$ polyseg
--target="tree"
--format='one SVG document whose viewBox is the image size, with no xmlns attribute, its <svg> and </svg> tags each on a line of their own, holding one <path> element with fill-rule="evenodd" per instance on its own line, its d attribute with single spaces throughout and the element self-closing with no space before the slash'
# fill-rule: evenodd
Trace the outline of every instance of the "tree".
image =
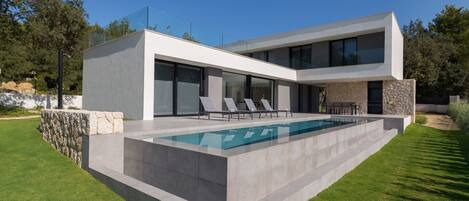
<svg viewBox="0 0 469 201">
<path fill-rule="evenodd" d="M 26 28 L 31 40 L 31 46 L 35 51 L 31 52 L 32 56 L 32 61 L 38 75 L 38 84 L 41 90 L 51 91 L 51 87 L 55 87 L 57 59 L 57 50 L 62 49 L 67 56 L 65 59 L 64 88 L 66 93 L 81 87 L 82 58 L 81 52 L 88 44 L 84 42 L 88 26 L 82 0 L 37 0 L 35 1 L 28 1 L 28 12 L 26 16 Z"/>
<path fill-rule="evenodd" d="M 468 49 L 469 43 L 463 42 L 467 40 L 465 33 L 469 33 L 468 13 L 467 9 L 459 8 L 452 6 L 446 6 L 442 12 L 436 15 L 435 19 L 426 28 L 420 20 L 412 21 L 404 27 L 403 31 L 404 37 L 404 78 L 417 79 L 417 96 L 445 96 L 457 94 L 469 96 L 469 74 Z"/>
<path fill-rule="evenodd" d="M 25 9 L 25 4 L 21 1 L 5 0 L 0 2 L 0 71 L 1 69 L 0 78 L 0 82 L 12 81 L 16 81 L 24 79 L 24 77 L 29 75 L 32 65 L 30 61 L 28 61 L 28 50 L 30 49 L 22 44 L 25 33 L 24 26 L 21 22 L 23 19 L 23 13 Z"/>
</svg>

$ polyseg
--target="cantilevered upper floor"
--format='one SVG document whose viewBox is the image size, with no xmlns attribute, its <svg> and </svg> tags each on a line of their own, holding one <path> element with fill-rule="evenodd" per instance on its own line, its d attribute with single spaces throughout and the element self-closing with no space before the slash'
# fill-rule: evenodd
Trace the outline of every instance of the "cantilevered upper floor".
<svg viewBox="0 0 469 201">
<path fill-rule="evenodd" d="M 393 12 L 387 12 L 366 17 L 339 22 L 285 33 L 232 43 L 224 46 L 223 49 L 297 70 L 297 81 L 308 83 L 317 83 L 347 81 L 386 80 L 403 79 L 403 38 L 397 21 Z"/>
</svg>

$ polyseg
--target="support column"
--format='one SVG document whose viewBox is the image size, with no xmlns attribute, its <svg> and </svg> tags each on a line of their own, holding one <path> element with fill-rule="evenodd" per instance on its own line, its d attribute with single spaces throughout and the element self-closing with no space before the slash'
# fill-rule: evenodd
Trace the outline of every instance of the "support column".
<svg viewBox="0 0 469 201">
<path fill-rule="evenodd" d="M 205 67 L 204 78 L 204 95 L 210 97 L 214 104 L 215 109 L 220 110 L 222 110 L 223 93 L 222 90 L 223 85 L 222 74 L 223 70 L 214 68 L 207 67 L 206 69 Z"/>
</svg>

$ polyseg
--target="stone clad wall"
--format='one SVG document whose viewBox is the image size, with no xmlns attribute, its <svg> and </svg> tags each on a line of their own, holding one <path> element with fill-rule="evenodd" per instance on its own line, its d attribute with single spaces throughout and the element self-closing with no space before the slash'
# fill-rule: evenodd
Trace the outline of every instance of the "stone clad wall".
<svg viewBox="0 0 469 201">
<path fill-rule="evenodd" d="M 80 110 L 62 110 L 50 109 L 41 111 L 41 119 L 40 128 L 44 140 L 51 144 L 55 149 L 69 158 L 80 167 L 82 163 L 82 152 L 83 154 L 82 137 L 85 135 L 95 135 L 117 133 L 123 133 L 123 114 L 120 112 L 104 112 Z"/>
<path fill-rule="evenodd" d="M 411 79 L 407 79 L 403 80 L 387 80 L 383 81 L 383 114 L 394 115 L 415 115 L 415 92 L 416 94 L 415 80 Z M 359 82 L 328 83 L 325 88 L 326 90 L 326 100 L 328 103 L 333 102 L 357 102 L 360 106 L 360 114 L 367 114 L 368 82 L 364 81 Z"/>
<path fill-rule="evenodd" d="M 383 114 L 411 115 L 414 116 L 415 114 L 415 107 L 416 81 L 413 79 L 407 79 L 403 80 L 389 80 L 383 82 Z"/>
<path fill-rule="evenodd" d="M 326 92 L 326 103 L 337 102 L 354 102 L 360 105 L 359 112 L 361 114 L 367 114 L 367 99 L 368 95 L 367 90 L 367 82 L 343 82 L 341 83 L 328 83 L 325 88 Z"/>
</svg>

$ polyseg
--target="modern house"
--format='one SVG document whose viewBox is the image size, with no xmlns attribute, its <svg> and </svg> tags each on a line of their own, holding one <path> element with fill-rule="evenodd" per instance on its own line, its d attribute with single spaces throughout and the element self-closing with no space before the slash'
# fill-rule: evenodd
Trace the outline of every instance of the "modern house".
<svg viewBox="0 0 469 201">
<path fill-rule="evenodd" d="M 280 109 L 288 109 L 294 112 L 319 112 L 320 96 L 325 96 L 325 103 L 352 102 L 358 105 L 361 114 L 384 114 L 415 115 L 415 80 L 403 80 L 403 38 L 394 13 L 388 12 L 371 16 L 243 41 L 232 43 L 219 48 L 212 47 L 149 30 L 143 30 L 87 50 L 84 54 L 83 87 L 83 109 L 125 112 L 125 118 L 149 120 L 159 116 L 195 115 L 200 111 L 199 96 L 209 96 L 214 102 L 216 107 L 221 110 L 223 97 L 232 97 L 239 107 L 244 107 L 243 98 L 251 98 L 257 103 L 262 98 L 269 100 L 274 107 Z"/>
</svg>

